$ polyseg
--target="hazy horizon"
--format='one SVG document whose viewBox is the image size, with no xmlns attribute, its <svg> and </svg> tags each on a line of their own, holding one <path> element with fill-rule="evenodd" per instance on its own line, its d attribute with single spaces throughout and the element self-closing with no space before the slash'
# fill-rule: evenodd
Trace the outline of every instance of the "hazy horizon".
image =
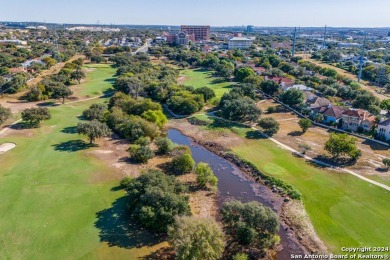
<svg viewBox="0 0 390 260">
<path fill-rule="evenodd" d="M 232 0 L 193 0 L 183 1 L 177 0 L 165 1 L 151 0 L 147 2 L 119 0 L 104 1 L 82 0 L 59 0 L 55 1 L 43 0 L 30 1 L 26 0 L 13 1 L 9 0 L 3 0 L 0 16 L 2 21 L 23 22 L 33 22 L 87 24 L 101 24 L 110 25 L 168 25 L 175 26 L 183 24 L 208 24 L 216 27 L 223 26 L 227 27 L 231 26 L 252 25 L 260 27 L 322 27 L 326 24 L 330 27 L 381 28 L 390 27 L 390 19 L 387 13 L 390 8 L 390 1 L 382 0 L 373 0 L 369 2 L 365 0 L 329 0 L 325 1 L 311 0 L 298 0 L 293 2 L 286 0 L 275 0 L 271 2 L 260 0 L 244 0 L 239 2 Z"/>
</svg>

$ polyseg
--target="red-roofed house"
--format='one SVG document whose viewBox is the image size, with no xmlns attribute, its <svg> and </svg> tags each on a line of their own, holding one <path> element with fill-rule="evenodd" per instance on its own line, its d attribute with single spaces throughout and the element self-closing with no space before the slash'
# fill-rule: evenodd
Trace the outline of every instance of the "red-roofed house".
<svg viewBox="0 0 390 260">
<path fill-rule="evenodd" d="M 342 115 L 342 128 L 346 130 L 357 131 L 359 127 L 360 128 L 361 128 L 365 131 L 370 131 L 375 125 L 375 121 L 376 117 L 368 112 L 368 111 L 360 109 L 349 109 L 345 111 L 344 111 Z"/>
</svg>

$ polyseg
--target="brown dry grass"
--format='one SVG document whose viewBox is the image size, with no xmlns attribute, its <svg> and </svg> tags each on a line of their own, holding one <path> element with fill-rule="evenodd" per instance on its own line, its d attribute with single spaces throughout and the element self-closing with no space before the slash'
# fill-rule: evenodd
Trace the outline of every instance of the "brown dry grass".
<svg viewBox="0 0 390 260">
<path fill-rule="evenodd" d="M 280 123 L 280 131 L 272 137 L 285 144 L 299 151 L 299 144 L 305 143 L 312 147 L 311 151 L 307 152 L 307 155 L 311 157 L 327 154 L 323 148 L 326 142 L 329 138 L 329 133 L 326 129 L 318 127 L 311 127 L 307 132 L 303 134 L 298 124 L 299 118 L 294 114 L 288 111 L 269 114 L 265 113 L 262 117 L 272 117 Z M 360 174 L 370 177 L 379 178 L 377 180 L 385 183 L 390 181 L 390 175 L 387 173 L 381 170 L 382 164 L 381 162 L 383 158 L 390 157 L 390 150 L 382 146 L 368 142 L 359 138 L 357 144 L 359 149 L 362 150 L 362 156 L 355 165 L 346 167 Z M 269 107 L 278 105 L 272 100 L 267 100 L 257 105 L 264 111 Z"/>
</svg>

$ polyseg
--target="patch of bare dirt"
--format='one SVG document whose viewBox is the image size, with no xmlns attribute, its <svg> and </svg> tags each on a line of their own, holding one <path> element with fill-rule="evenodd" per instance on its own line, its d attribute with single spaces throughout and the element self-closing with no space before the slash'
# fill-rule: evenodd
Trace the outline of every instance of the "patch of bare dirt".
<svg viewBox="0 0 390 260">
<path fill-rule="evenodd" d="M 243 140 L 239 136 L 234 134 L 229 131 L 214 130 L 200 131 L 198 127 L 194 127 L 191 123 L 189 123 L 187 119 L 178 119 L 174 120 L 170 120 L 168 124 L 168 128 L 176 128 L 181 130 L 186 133 L 186 135 L 190 136 L 197 140 L 208 140 L 213 141 L 225 147 L 230 147 L 242 144 Z"/>
<path fill-rule="evenodd" d="M 211 190 L 203 189 L 198 188 L 196 180 L 196 176 L 194 173 L 190 173 L 178 177 L 179 180 L 190 187 L 190 203 L 191 211 L 194 216 L 203 217 L 205 218 L 210 217 L 216 219 L 217 213 L 217 207 L 216 203 L 217 199 L 216 192 Z"/>
</svg>

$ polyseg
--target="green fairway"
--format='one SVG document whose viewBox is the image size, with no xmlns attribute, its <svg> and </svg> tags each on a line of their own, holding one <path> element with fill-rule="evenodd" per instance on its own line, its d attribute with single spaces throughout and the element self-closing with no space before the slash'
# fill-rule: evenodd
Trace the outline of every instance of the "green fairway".
<svg viewBox="0 0 390 260">
<path fill-rule="evenodd" d="M 265 173 L 273 176 L 292 184 L 302 194 L 304 204 L 317 233 L 333 252 L 339 252 L 342 246 L 388 246 L 390 242 L 390 223 L 389 219 L 390 213 L 390 193 L 383 189 L 367 183 L 351 175 L 319 168 L 306 163 L 303 159 L 294 157 L 291 153 L 280 148 L 268 139 L 246 139 L 245 143 L 231 148 L 235 153 L 253 163 Z M 247 136 L 251 129 L 234 126 L 231 130 L 243 137 Z M 202 115 L 198 119 L 204 120 L 206 116 Z"/>
<path fill-rule="evenodd" d="M 195 89 L 206 86 L 214 90 L 216 94 L 216 99 L 220 99 L 224 93 L 228 91 L 234 83 L 226 81 L 222 78 L 220 78 L 213 76 L 213 72 L 208 70 L 201 69 L 191 69 L 181 70 L 181 76 L 185 77 L 183 84 L 194 87 Z"/>
<path fill-rule="evenodd" d="M 88 153 L 92 149 L 84 142 L 85 138 L 75 133 L 75 127 L 83 110 L 93 103 L 106 101 L 106 99 L 97 99 L 86 102 L 51 107 L 52 119 L 43 123 L 40 128 L 12 134 L 0 139 L 0 143 L 12 142 L 18 145 L 13 150 L 0 155 L 0 259 L 125 259 L 141 257 L 149 254 L 161 246 L 149 233 L 130 225 L 128 216 L 124 215 L 126 204 L 123 190 L 113 189 L 118 183 L 118 175 L 103 162 Z M 102 79 L 100 67 L 87 75 L 87 79 L 83 86 L 86 93 L 94 93 L 97 83 L 94 79 L 98 78 Z M 107 66 L 101 69 L 107 80 L 111 78 L 116 70 Z M 100 91 L 111 88 L 111 81 L 105 81 L 97 87 Z"/>
<path fill-rule="evenodd" d="M 88 80 L 76 86 L 80 91 L 80 95 L 88 97 L 89 96 L 98 96 L 103 94 L 112 90 L 112 85 L 115 81 L 113 77 L 112 77 L 116 70 L 112 68 L 110 64 L 86 64 L 84 66 L 87 71 L 90 70 L 88 74 Z M 88 87 L 92 85 L 94 87 Z"/>
</svg>

